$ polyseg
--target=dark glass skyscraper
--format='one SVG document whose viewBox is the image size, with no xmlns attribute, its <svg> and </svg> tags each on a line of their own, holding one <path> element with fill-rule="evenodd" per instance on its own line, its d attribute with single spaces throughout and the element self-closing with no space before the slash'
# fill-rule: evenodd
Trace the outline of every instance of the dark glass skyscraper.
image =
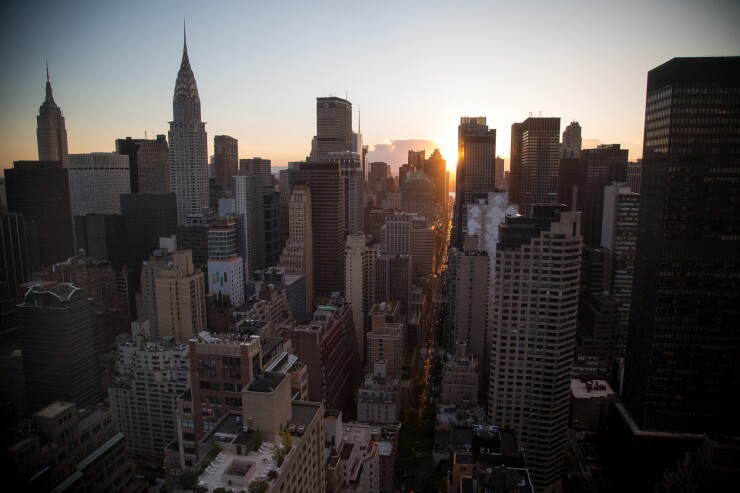
<svg viewBox="0 0 740 493">
<path fill-rule="evenodd" d="M 717 58 L 675 58 L 648 72 L 641 194 L 631 315 L 627 348 L 623 402 L 641 430 L 698 433 L 715 431 L 733 434 L 740 432 L 740 406 L 736 391 L 740 386 L 740 128 L 740 57 Z"/>
</svg>

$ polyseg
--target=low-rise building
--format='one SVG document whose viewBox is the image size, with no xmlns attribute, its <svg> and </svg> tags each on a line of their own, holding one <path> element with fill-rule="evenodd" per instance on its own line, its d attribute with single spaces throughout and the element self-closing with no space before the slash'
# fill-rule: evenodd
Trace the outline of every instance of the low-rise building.
<svg viewBox="0 0 740 493">
<path fill-rule="evenodd" d="M 326 492 L 331 493 L 377 493 L 379 489 L 379 443 L 373 439 L 371 427 L 365 424 L 349 423 L 343 423 L 341 412 L 326 410 L 325 415 L 325 450 L 324 455 L 328 457 L 326 464 Z"/>
<path fill-rule="evenodd" d="M 400 421 L 400 395 L 399 378 L 387 376 L 387 360 L 381 359 L 375 362 L 373 372 L 365 376 L 364 381 L 357 394 L 357 418 L 359 422 L 383 424 L 392 423 Z"/>
<path fill-rule="evenodd" d="M 448 354 L 442 378 L 442 402 L 448 404 L 452 404 L 460 406 L 473 404 L 477 403 L 479 385 L 478 362 L 475 356 L 468 349 L 468 345 L 466 341 L 458 341 L 455 346 L 455 351 L 454 355 Z"/>
</svg>

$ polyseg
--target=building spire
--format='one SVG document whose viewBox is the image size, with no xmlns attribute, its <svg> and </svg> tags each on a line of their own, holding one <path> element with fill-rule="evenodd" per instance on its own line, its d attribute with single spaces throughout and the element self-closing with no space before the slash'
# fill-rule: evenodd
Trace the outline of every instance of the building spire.
<svg viewBox="0 0 740 493">
<path fill-rule="evenodd" d="M 185 18 L 183 18 L 183 30 L 184 48 L 183 46 L 184 53 L 187 53 L 187 49 L 186 32 L 186 27 Z"/>
<path fill-rule="evenodd" d="M 49 72 L 48 64 L 48 60 L 46 60 L 46 73 L 47 77 L 46 88 L 46 95 L 44 105 L 51 105 L 56 106 L 56 105 L 53 99 L 52 88 L 51 88 Z"/>
</svg>

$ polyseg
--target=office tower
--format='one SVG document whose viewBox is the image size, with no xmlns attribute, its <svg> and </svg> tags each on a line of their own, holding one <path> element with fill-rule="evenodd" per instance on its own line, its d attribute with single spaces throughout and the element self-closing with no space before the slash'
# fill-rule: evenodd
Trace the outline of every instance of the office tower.
<svg viewBox="0 0 740 493">
<path fill-rule="evenodd" d="M 93 213 L 100 214 L 111 214 L 120 213 L 120 195 L 131 193 L 128 156 L 109 153 L 92 153 L 90 154 L 72 154 L 68 156 L 68 172 L 70 192 L 71 208 L 73 216 L 83 214 Z"/>
<path fill-rule="evenodd" d="M 141 282 L 142 313 L 139 314 L 139 320 L 149 320 L 151 335 L 155 337 L 174 336 L 176 341 L 186 341 L 198 332 L 206 329 L 205 286 L 204 273 L 192 265 L 192 251 L 177 249 L 175 237 L 160 239 L 160 248 L 154 251 L 149 260 L 142 265 Z"/>
<path fill-rule="evenodd" d="M 494 186 L 496 190 L 500 190 L 502 188 L 504 180 L 504 167 L 505 163 L 503 158 L 496 156 L 495 160 L 494 171 Z"/>
<path fill-rule="evenodd" d="M 39 108 L 39 114 L 37 117 L 37 137 L 39 161 L 53 161 L 62 162 L 63 167 L 67 168 L 67 156 L 68 152 L 67 143 L 67 135 L 65 125 L 65 120 L 62 114 L 61 108 L 54 102 L 47 64 L 47 72 L 46 95 L 45 100 Z"/>
<path fill-rule="evenodd" d="M 375 258 L 381 253 L 378 244 L 373 242 L 373 238 L 362 234 L 351 234 L 347 236 L 344 260 L 345 282 L 344 294 L 352 310 L 359 355 L 365 361 L 365 342 L 366 326 L 365 322 L 370 309 L 375 302 Z"/>
<path fill-rule="evenodd" d="M 411 305 L 412 271 L 412 255 L 392 254 L 385 253 L 380 255 L 375 258 L 375 300 L 380 300 L 397 301 L 400 305 L 401 317 L 401 321 L 407 322 L 411 318 L 410 309 Z"/>
<path fill-rule="evenodd" d="M 607 291 L 598 292 L 590 291 L 581 296 L 579 300 L 578 318 L 576 334 L 575 360 L 572 372 L 572 378 L 607 380 L 611 378 L 612 368 L 615 357 L 615 348 L 618 329 L 619 301 Z"/>
<path fill-rule="evenodd" d="M 263 182 L 261 177 L 256 175 L 239 175 L 234 177 L 235 183 L 234 197 L 236 206 L 237 228 L 239 232 L 238 245 L 238 252 L 244 261 L 244 271 L 247 278 L 253 271 L 265 268 L 265 235 Z"/>
<path fill-rule="evenodd" d="M 557 184 L 557 202 L 566 205 L 568 209 L 572 211 L 583 210 L 582 204 L 579 201 L 579 197 L 583 194 L 580 192 L 579 181 L 582 175 L 581 170 L 583 163 L 580 158 L 562 158 L 559 160 Z"/>
<path fill-rule="evenodd" d="M 126 456 L 124 435 L 120 431 L 108 408 L 93 406 L 81 407 L 72 402 L 56 401 L 33 413 L 27 432 L 9 448 L 8 466 L 13 465 L 4 479 L 5 483 L 20 491 L 52 491 L 56 492 L 79 491 L 127 491 L 135 489 L 132 463 Z"/>
<path fill-rule="evenodd" d="M 115 140 L 117 154 L 128 156 L 130 177 L 131 193 L 166 193 L 170 191 L 170 184 L 168 159 L 169 149 L 167 141 L 164 135 L 157 135 L 155 139 L 136 139 L 129 137 Z"/>
<path fill-rule="evenodd" d="M 382 245 L 383 253 L 408 255 L 412 254 L 411 245 L 411 237 L 412 223 L 419 217 L 415 214 L 400 212 L 396 212 L 387 218 L 385 225 L 380 228 L 380 234 L 379 239 Z"/>
<path fill-rule="evenodd" d="M 382 208 L 382 204 L 386 197 L 387 189 L 387 182 L 391 174 L 390 168 L 387 163 L 381 162 L 374 162 L 370 164 L 368 190 L 375 195 L 375 206 Z"/>
<path fill-rule="evenodd" d="M 452 350 L 457 342 L 464 341 L 481 368 L 490 368 L 489 350 L 491 341 L 489 324 L 490 320 L 489 287 L 490 268 L 489 263 L 491 259 L 486 251 L 473 249 L 467 250 L 451 249 L 448 256 L 449 281 L 446 346 Z M 481 391 L 488 389 L 488 376 L 481 372 Z M 478 397 L 476 393 L 474 405 Z"/>
<path fill-rule="evenodd" d="M 49 265 L 74 255 L 73 228 L 70 201 L 70 193 L 68 177 L 68 170 L 63 168 L 58 162 L 16 161 L 13 168 L 5 170 L 6 187 L 9 212 L 21 213 L 26 221 L 35 223 L 35 233 L 38 238 L 38 259 L 31 259 L 33 270 L 39 270 L 42 265 Z"/>
<path fill-rule="evenodd" d="M 231 304 L 237 306 L 245 300 L 245 287 L 244 262 L 241 256 L 237 255 L 237 240 L 236 219 L 232 216 L 221 216 L 211 222 L 208 232 L 209 257 L 207 267 L 207 285 L 209 293 L 228 296 Z"/>
<path fill-rule="evenodd" d="M 434 209 L 435 201 L 435 186 L 431 179 L 422 171 L 417 171 L 408 175 L 406 180 L 401 187 L 401 191 L 402 211 L 409 213 L 416 213 L 425 218 L 430 225 L 435 219 Z"/>
<path fill-rule="evenodd" d="M 18 302 L 18 285 L 27 282 L 31 276 L 31 268 L 28 253 L 25 225 L 22 214 L 0 213 L 0 347 L 16 342 L 18 338 L 18 328 L 16 316 L 16 306 Z"/>
<path fill-rule="evenodd" d="M 88 257 L 75 256 L 65 261 L 52 265 L 47 278 L 58 283 L 68 283 L 85 291 L 88 296 L 92 298 L 97 306 L 118 306 L 120 302 L 117 297 L 116 284 L 116 276 L 109 262 Z"/>
<path fill-rule="evenodd" d="M 556 198 L 558 169 L 560 118 L 529 117 L 524 122 L 512 124 L 511 133 L 511 153 L 510 164 L 511 178 L 509 186 L 510 201 L 519 205 L 520 210 L 527 211 L 530 204 L 543 204 L 552 203 Z"/>
<path fill-rule="evenodd" d="M 418 171 L 422 170 L 425 162 L 425 150 L 416 151 L 412 150 L 409 150 L 407 164 L 412 167 L 412 171 Z"/>
<path fill-rule="evenodd" d="M 601 246 L 610 251 L 611 267 L 611 283 L 610 290 L 612 294 L 619 302 L 618 328 L 615 343 L 615 357 L 624 357 L 628 331 L 635 262 L 640 198 L 639 194 L 631 192 L 631 188 L 616 183 L 604 188 L 604 202 L 602 226 Z"/>
<path fill-rule="evenodd" d="M 308 366 L 308 400 L 323 402 L 328 408 L 342 411 L 347 416 L 355 416 L 354 394 L 358 383 L 361 360 L 357 347 L 351 305 L 340 300 L 335 304 L 320 305 L 314 313 L 311 323 L 297 326 L 294 330 L 292 338 L 296 356 Z"/>
<path fill-rule="evenodd" d="M 629 162 L 627 168 L 627 185 L 631 188 L 632 192 L 640 194 L 641 177 L 642 165 L 642 160 L 639 159 L 635 162 Z"/>
<path fill-rule="evenodd" d="M 288 211 L 289 207 L 289 201 L 292 183 L 290 173 L 291 173 L 291 169 L 279 170 L 278 181 L 278 189 L 280 194 L 279 203 L 279 215 L 281 219 L 280 224 L 280 250 L 284 248 L 289 236 L 289 215 Z"/>
<path fill-rule="evenodd" d="M 636 257 L 624 384 L 622 396 L 625 407 L 640 431 L 696 433 L 715 431 L 736 434 L 740 431 L 740 403 L 736 397 L 738 361 L 740 357 L 740 304 L 740 286 L 737 281 L 740 276 L 740 215 L 737 210 L 738 193 L 735 185 L 740 179 L 740 146 L 737 137 L 740 132 L 740 57 L 675 58 L 648 72 L 643 158 Z"/>
<path fill-rule="evenodd" d="M 252 158 L 239 160 L 239 168 L 238 175 L 255 175 L 263 177 L 265 186 L 272 186 L 271 163 L 271 159 L 264 159 L 260 157 L 254 157 Z"/>
<path fill-rule="evenodd" d="M 264 226 L 265 242 L 264 248 L 265 254 L 265 265 L 270 266 L 277 265 L 280 259 L 281 250 L 280 245 L 280 229 L 281 225 L 280 204 L 280 193 L 272 187 L 263 187 Z M 287 216 L 284 220 L 288 221 Z"/>
<path fill-rule="evenodd" d="M 314 298 L 314 275 L 312 209 L 311 190 L 305 185 L 296 184 L 290 193 L 289 212 L 289 238 L 283 251 L 278 266 L 289 272 L 299 272 L 305 274 L 306 284 L 306 304 L 305 311 L 309 313 L 313 312 Z"/>
<path fill-rule="evenodd" d="M 372 236 L 376 241 L 381 242 L 381 228 L 386 225 L 387 220 L 395 214 L 392 210 L 374 209 L 370 209 L 368 215 L 368 219 L 366 222 L 366 228 L 368 235 Z"/>
<path fill-rule="evenodd" d="M 449 195 L 449 187 L 446 166 L 446 161 L 442 156 L 438 149 L 435 149 L 429 158 L 425 160 L 422 168 L 424 172 L 433 182 L 435 189 L 435 205 L 441 213 L 446 207 Z"/>
<path fill-rule="evenodd" d="M 188 344 L 175 344 L 172 338 L 150 338 L 145 335 L 146 322 L 141 323 L 133 322 L 132 327 L 133 338 L 118 345 L 117 350 L 118 361 L 114 364 L 113 384 L 107 389 L 112 413 L 126 437 L 126 445 L 128 453 L 138 458 L 139 462 L 156 467 L 162 467 L 165 447 L 177 436 L 176 413 L 176 400 L 189 386 L 188 359 Z"/>
<path fill-rule="evenodd" d="M 126 217 L 120 214 L 86 214 L 74 217 L 75 242 L 78 253 L 80 249 L 84 250 L 86 256 L 110 262 L 115 272 L 120 272 L 129 261 L 128 238 Z"/>
<path fill-rule="evenodd" d="M 604 194 L 604 187 L 615 181 L 622 182 L 626 180 L 628 151 L 620 149 L 619 143 L 609 145 L 600 145 L 595 149 L 585 149 L 581 151 L 581 161 L 578 191 L 578 210 L 582 212 L 582 220 L 581 229 L 585 245 L 598 246 L 601 238 L 602 217 Z"/>
<path fill-rule="evenodd" d="M 218 135 L 214 137 L 214 154 L 213 159 L 214 165 L 215 183 L 226 187 L 233 190 L 233 176 L 239 175 L 238 140 L 232 137 L 225 135 Z"/>
<path fill-rule="evenodd" d="M 406 163 L 407 164 L 402 164 L 399 168 L 398 180 L 399 188 L 402 187 L 408 175 L 414 171 L 414 170 L 410 164 Z"/>
<path fill-rule="evenodd" d="M 124 194 L 120 195 L 121 213 L 126 218 L 126 227 L 129 243 L 129 263 L 132 268 L 139 269 L 143 261 L 148 259 L 151 252 L 158 247 L 160 237 L 174 235 L 177 231 L 177 214 L 176 197 L 174 193 L 140 193 L 136 194 Z"/>
<path fill-rule="evenodd" d="M 580 158 L 582 146 L 581 127 L 577 121 L 572 121 L 565 129 L 562 135 L 562 142 L 560 145 L 560 158 Z"/>
<path fill-rule="evenodd" d="M 93 300 L 85 291 L 70 284 L 64 283 L 47 289 L 38 285 L 29 289 L 22 303 L 17 308 L 17 315 L 29 409 L 35 411 L 56 400 L 65 400 L 74 402 L 80 407 L 96 403 L 102 396 L 96 329 L 95 310 Z"/>
<path fill-rule="evenodd" d="M 315 137 L 310 158 L 312 162 L 325 161 L 330 152 L 347 151 L 352 151 L 352 105 L 349 101 L 336 97 L 319 97 L 316 102 L 317 114 L 317 133 Z"/>
<path fill-rule="evenodd" d="M 191 215 L 186 218 L 185 224 L 178 226 L 176 235 L 179 248 L 184 249 L 188 249 L 192 251 L 194 265 L 204 271 L 207 269 L 208 255 L 208 232 L 211 222 L 215 219 L 215 215 Z"/>
<path fill-rule="evenodd" d="M 435 250 L 437 242 L 437 233 L 433 227 L 429 226 L 418 217 L 412 223 L 412 228 L 410 233 L 412 260 L 412 279 L 415 284 L 424 284 L 424 279 L 428 276 L 432 274 L 436 252 Z"/>
<path fill-rule="evenodd" d="M 311 193 L 311 213 L 313 244 L 313 298 L 325 298 L 333 292 L 341 292 L 344 285 L 342 263 L 344 248 L 344 207 L 345 197 L 340 165 L 336 163 L 300 163 L 299 168 L 293 171 L 293 184 L 306 184 Z"/>
<path fill-rule="evenodd" d="M 169 139 L 169 156 L 170 188 L 177 196 L 177 224 L 182 225 L 189 214 L 203 214 L 209 207 L 207 139 L 205 123 L 201 121 L 201 111 L 200 100 L 194 75 L 188 57 L 185 39 L 181 64 L 176 81 L 173 100 L 173 120 L 170 124 Z"/>
<path fill-rule="evenodd" d="M 525 451 L 528 465 L 537 491 L 560 491 L 566 447 L 570 392 L 570 375 L 573 359 L 577 312 L 580 254 L 579 213 L 561 211 L 559 206 L 533 206 L 530 216 L 507 217 L 501 229 L 496 255 L 495 299 L 492 308 L 493 323 L 488 414 L 489 422 L 515 430 Z"/>
<path fill-rule="evenodd" d="M 347 151 L 341 152 L 330 152 L 326 160 L 331 163 L 339 163 L 344 189 L 344 229 L 349 233 L 354 234 L 364 231 L 364 207 L 365 203 L 364 188 L 364 178 L 361 166 L 361 159 L 359 154 Z"/>
<path fill-rule="evenodd" d="M 488 192 L 494 191 L 495 183 L 496 130 L 488 128 L 485 117 L 461 117 L 460 124 L 458 128 L 458 159 L 456 175 L 455 214 L 453 221 L 455 225 L 451 242 L 453 246 L 461 247 L 464 241 L 463 232 L 465 228 L 464 222 L 464 206 L 479 197 L 485 197 Z"/>
</svg>

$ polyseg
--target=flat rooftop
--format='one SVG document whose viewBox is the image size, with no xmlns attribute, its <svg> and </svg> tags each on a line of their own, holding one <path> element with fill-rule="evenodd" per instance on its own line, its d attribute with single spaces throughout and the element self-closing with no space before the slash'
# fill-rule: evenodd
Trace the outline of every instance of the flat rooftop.
<svg viewBox="0 0 740 493">
<path fill-rule="evenodd" d="M 272 373 L 274 374 L 264 374 L 259 378 L 256 379 L 249 385 L 248 390 L 252 392 L 268 393 L 274 391 L 287 376 L 284 374 Z"/>
</svg>

